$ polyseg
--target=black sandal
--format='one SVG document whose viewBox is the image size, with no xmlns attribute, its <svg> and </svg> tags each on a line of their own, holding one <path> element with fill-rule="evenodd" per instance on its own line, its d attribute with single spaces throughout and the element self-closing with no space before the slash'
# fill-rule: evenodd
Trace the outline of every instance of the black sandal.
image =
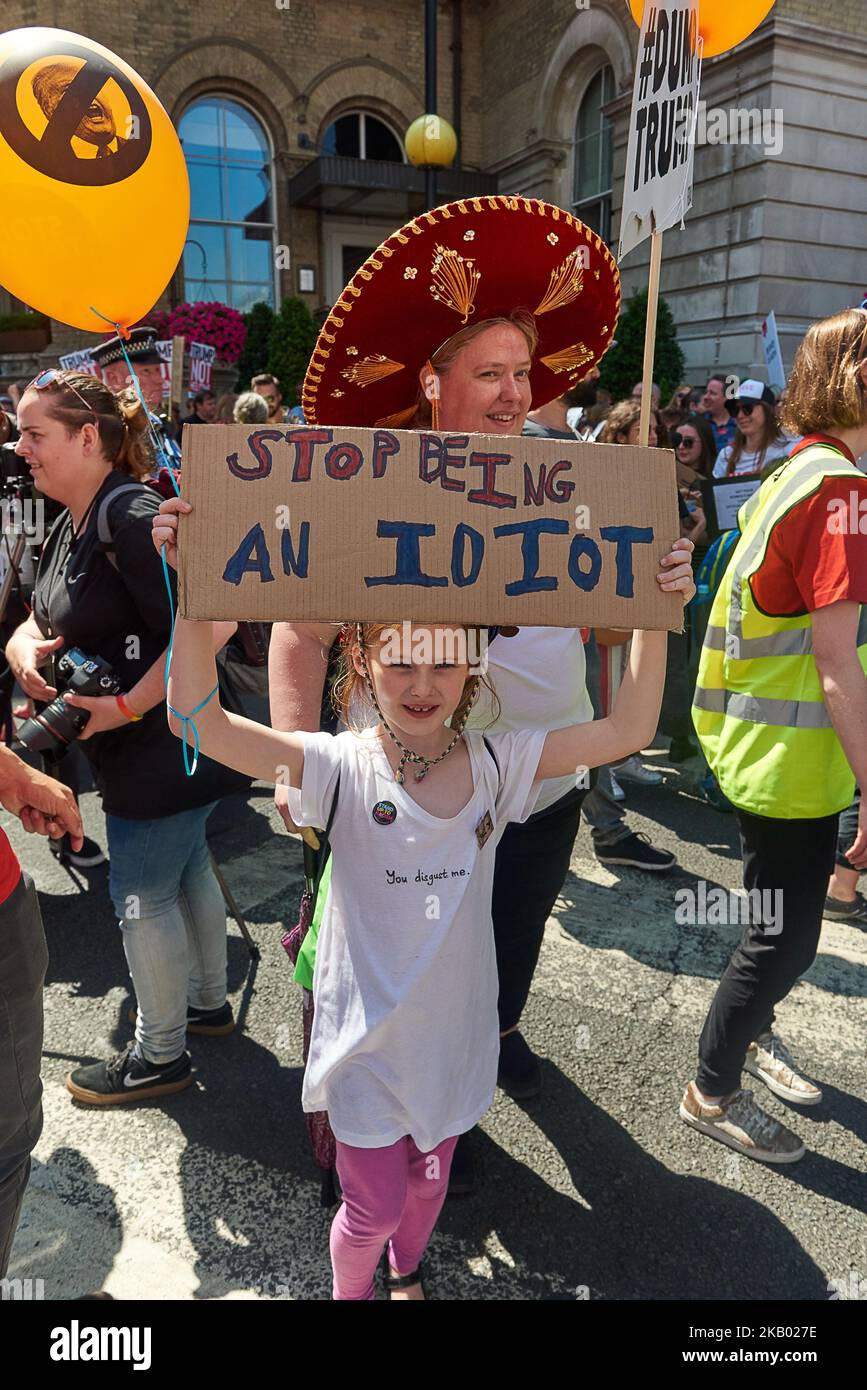
<svg viewBox="0 0 867 1390">
<path fill-rule="evenodd" d="M 391 1302 L 391 1290 L 409 1288 L 416 1284 L 420 1284 L 426 1302 L 427 1296 L 423 1279 L 423 1262 L 420 1263 L 414 1271 L 406 1275 L 397 1275 L 392 1272 L 387 1251 L 384 1256 L 383 1277 L 383 1282 L 387 1297 Z"/>
</svg>

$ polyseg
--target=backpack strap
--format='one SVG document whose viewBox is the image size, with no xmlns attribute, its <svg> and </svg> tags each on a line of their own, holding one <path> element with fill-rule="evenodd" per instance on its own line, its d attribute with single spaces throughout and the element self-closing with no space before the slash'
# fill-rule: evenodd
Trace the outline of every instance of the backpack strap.
<svg viewBox="0 0 867 1390">
<path fill-rule="evenodd" d="M 498 784 L 497 794 L 499 795 L 501 784 L 500 766 L 492 745 L 487 738 L 483 734 L 483 741 L 486 749 L 492 759 L 497 772 Z"/>
<path fill-rule="evenodd" d="M 317 899 L 319 887 L 330 853 L 329 838 L 337 807 L 340 787 L 340 774 L 338 774 L 332 802 L 325 829 L 318 837 L 321 845 L 318 851 L 313 849 L 306 841 L 302 841 L 303 846 L 304 868 L 305 878 L 310 886 L 313 900 Z"/>
<path fill-rule="evenodd" d="M 109 511 L 117 497 L 124 493 L 132 491 L 141 492 L 144 486 L 142 483 L 130 482 L 114 489 L 101 501 L 97 514 L 97 534 L 100 547 L 116 570 L 118 569 L 109 517 Z"/>
</svg>

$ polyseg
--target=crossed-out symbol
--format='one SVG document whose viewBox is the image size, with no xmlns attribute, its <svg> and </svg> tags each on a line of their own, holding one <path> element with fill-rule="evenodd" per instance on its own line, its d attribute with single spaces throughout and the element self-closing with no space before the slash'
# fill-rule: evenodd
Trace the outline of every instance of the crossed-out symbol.
<svg viewBox="0 0 867 1390">
<path fill-rule="evenodd" d="M 0 134 L 23 161 L 38 172 L 67 183 L 88 186 L 102 186 L 123 181 L 141 168 L 150 150 L 152 138 L 150 117 L 142 95 L 130 77 L 104 56 L 84 47 L 55 39 L 44 40 L 16 49 L 0 68 Z M 94 101 L 111 78 L 115 81 L 128 102 L 131 116 L 136 118 L 137 138 L 117 141 L 117 149 L 104 158 L 81 159 L 73 148 L 72 140 Z M 83 64 L 68 84 L 50 114 L 42 138 L 35 136 L 22 119 L 17 100 L 18 83 L 22 73 L 41 57 L 50 57 L 57 62 L 60 49 L 64 58 L 84 60 Z"/>
</svg>

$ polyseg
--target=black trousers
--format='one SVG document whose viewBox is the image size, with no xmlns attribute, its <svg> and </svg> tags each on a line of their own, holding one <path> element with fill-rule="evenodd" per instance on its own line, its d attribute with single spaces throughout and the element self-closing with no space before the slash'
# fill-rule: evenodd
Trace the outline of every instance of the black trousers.
<svg viewBox="0 0 867 1390">
<path fill-rule="evenodd" d="M 521 824 L 513 823 L 508 826 L 497 848 L 492 903 L 494 933 L 499 981 L 499 1014 L 501 1031 L 507 1031 L 518 1023 L 527 999 L 540 950 L 546 922 L 564 883 L 580 821 L 581 805 L 587 790 L 576 788 L 552 805 Z"/>
<path fill-rule="evenodd" d="M 773 894 L 779 891 L 782 916 L 769 923 L 761 912 L 749 922 L 715 993 L 699 1042 L 698 1088 L 706 1095 L 726 1095 L 738 1088 L 747 1048 L 753 1040 L 772 1026 L 775 1008 L 814 961 L 817 952 L 828 879 L 834 868 L 839 816 L 786 821 L 760 817 L 738 810 L 745 889 L 762 891 L 766 903 L 774 904 Z"/>
<path fill-rule="evenodd" d="M 5 1276 L 30 1170 L 30 1154 L 39 1139 L 43 1124 L 40 1074 L 43 1034 L 43 1007 L 42 992 L 48 956 L 36 891 L 31 879 L 24 873 L 11 896 L 0 905 L 0 1280 Z"/>
</svg>

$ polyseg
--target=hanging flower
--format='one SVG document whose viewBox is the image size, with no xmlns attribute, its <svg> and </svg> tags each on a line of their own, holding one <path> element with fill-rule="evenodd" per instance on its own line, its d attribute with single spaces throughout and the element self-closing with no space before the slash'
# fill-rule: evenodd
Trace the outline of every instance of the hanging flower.
<svg viewBox="0 0 867 1390">
<path fill-rule="evenodd" d="M 243 350 L 247 330 L 242 314 L 237 310 L 223 303 L 208 301 L 180 304 L 168 313 L 152 315 L 150 321 L 155 328 L 159 319 L 158 337 L 184 336 L 187 351 L 193 341 L 213 346 L 216 350 L 216 357 L 219 362 L 230 364 L 238 361 Z"/>
</svg>

